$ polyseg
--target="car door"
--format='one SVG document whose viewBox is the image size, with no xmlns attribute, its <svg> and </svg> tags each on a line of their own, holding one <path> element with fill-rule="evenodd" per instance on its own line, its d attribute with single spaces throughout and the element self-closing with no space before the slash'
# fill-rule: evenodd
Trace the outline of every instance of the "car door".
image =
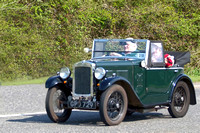
<svg viewBox="0 0 200 133">
<path fill-rule="evenodd" d="M 147 68 L 145 70 L 145 91 L 146 89 L 145 97 L 143 100 L 143 104 L 147 105 L 152 104 L 163 103 L 167 102 L 168 99 L 169 87 L 171 81 L 167 77 L 167 71 L 165 67 L 164 59 L 163 44 L 161 41 L 151 41 L 149 45 L 149 51 L 147 51 L 149 55 L 148 58 Z"/>
<path fill-rule="evenodd" d="M 168 92 L 169 87 L 168 85 L 170 84 L 170 80 L 167 80 L 166 77 L 166 72 L 167 72 L 165 68 L 155 68 L 157 69 L 152 68 L 147 70 L 146 71 L 146 102 L 147 104 L 151 104 L 162 103 L 167 102 L 168 96 L 169 90 Z"/>
</svg>

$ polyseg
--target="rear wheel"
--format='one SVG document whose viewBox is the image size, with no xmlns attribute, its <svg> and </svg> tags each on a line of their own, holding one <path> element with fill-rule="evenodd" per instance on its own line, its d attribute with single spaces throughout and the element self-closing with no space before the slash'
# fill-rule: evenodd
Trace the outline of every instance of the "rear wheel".
<svg viewBox="0 0 200 133">
<path fill-rule="evenodd" d="M 56 86 L 57 87 L 50 88 L 47 93 L 46 100 L 46 111 L 50 119 L 54 122 L 64 122 L 68 120 L 71 114 L 72 110 L 73 109 L 66 109 L 68 108 L 64 107 L 64 103 L 63 102 L 67 100 L 67 96 L 66 93 L 64 93 L 60 88 Z"/>
<path fill-rule="evenodd" d="M 190 101 L 190 94 L 189 89 L 186 83 L 182 81 L 181 81 L 177 83 L 177 85 L 174 90 L 171 103 L 168 110 L 170 114 L 173 118 L 177 118 L 185 116 L 188 110 Z"/>
<path fill-rule="evenodd" d="M 116 125 L 122 122 L 125 116 L 126 115 L 128 102 L 126 93 L 123 87 L 120 86 L 115 84 L 108 88 L 102 95 L 100 101 L 100 115 L 103 121 L 106 125 Z"/>
</svg>

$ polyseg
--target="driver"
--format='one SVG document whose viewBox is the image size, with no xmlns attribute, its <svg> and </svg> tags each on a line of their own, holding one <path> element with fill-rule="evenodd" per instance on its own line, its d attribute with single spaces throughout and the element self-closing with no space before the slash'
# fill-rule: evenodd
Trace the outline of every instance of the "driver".
<svg viewBox="0 0 200 133">
<path fill-rule="evenodd" d="M 137 44 L 130 41 L 127 41 L 125 46 L 124 47 L 126 55 L 131 53 L 137 50 Z"/>
<path fill-rule="evenodd" d="M 137 44 L 130 41 L 128 41 L 127 41 L 125 46 L 124 44 L 124 51 L 126 52 L 121 54 L 113 52 L 109 55 L 111 56 L 134 56 L 136 54 L 134 52 L 134 55 L 133 55 L 132 51 L 133 52 L 137 50 Z"/>
</svg>

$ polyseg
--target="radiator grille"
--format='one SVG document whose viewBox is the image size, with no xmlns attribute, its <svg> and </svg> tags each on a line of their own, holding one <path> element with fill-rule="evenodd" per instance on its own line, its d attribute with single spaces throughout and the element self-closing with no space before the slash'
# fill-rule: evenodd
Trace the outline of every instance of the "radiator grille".
<svg viewBox="0 0 200 133">
<path fill-rule="evenodd" d="M 78 94 L 90 94 L 91 92 L 90 93 L 91 87 L 91 68 L 89 67 L 75 67 L 75 93 Z"/>
</svg>

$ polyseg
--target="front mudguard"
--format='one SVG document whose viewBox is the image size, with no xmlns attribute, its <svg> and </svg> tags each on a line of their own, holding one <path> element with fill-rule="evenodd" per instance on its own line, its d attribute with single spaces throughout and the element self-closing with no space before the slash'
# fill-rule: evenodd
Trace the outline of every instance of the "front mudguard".
<svg viewBox="0 0 200 133">
<path fill-rule="evenodd" d="M 60 76 L 53 76 L 49 78 L 48 78 L 45 84 L 45 88 L 51 88 L 59 84 L 62 84 L 63 83 L 61 79 L 60 80 Z"/>
<path fill-rule="evenodd" d="M 99 90 L 100 92 L 104 92 L 106 90 L 111 86 L 115 84 L 121 85 L 125 90 L 127 94 L 129 105 L 136 106 L 140 106 L 138 107 L 144 106 L 137 95 L 133 88 L 133 87 L 130 82 L 126 79 L 122 77 L 110 77 L 112 78 L 107 78 L 100 82 Z"/>
<path fill-rule="evenodd" d="M 99 89 L 100 91 L 104 91 L 108 88 L 114 84 L 119 81 L 121 81 L 126 82 L 131 88 L 131 85 L 129 81 L 122 77 L 110 77 L 112 78 L 107 78 L 103 80 L 100 84 Z"/>
<path fill-rule="evenodd" d="M 61 76 L 53 76 L 49 78 L 48 78 L 45 84 L 46 89 L 47 88 L 51 88 L 58 85 L 59 86 L 63 87 L 63 86 L 68 89 L 70 89 L 71 92 L 72 86 L 72 78 L 70 77 L 65 80 L 66 81 L 68 82 L 64 83 L 64 80 L 59 77 Z"/>
</svg>

